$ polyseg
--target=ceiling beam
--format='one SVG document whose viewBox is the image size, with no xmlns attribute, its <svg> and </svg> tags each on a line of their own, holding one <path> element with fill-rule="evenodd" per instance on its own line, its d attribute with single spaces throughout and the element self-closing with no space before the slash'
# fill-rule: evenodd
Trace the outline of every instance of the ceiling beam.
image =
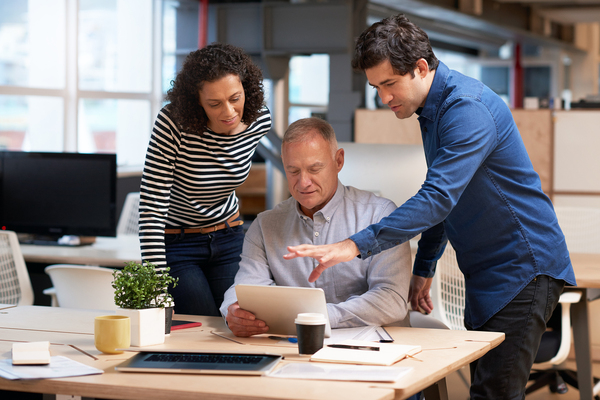
<svg viewBox="0 0 600 400">
<path fill-rule="evenodd" d="M 560 5 L 563 6 L 591 5 L 600 5 L 600 0 L 495 0 L 496 2 L 501 3 L 510 3 L 533 4 L 538 4 L 554 6 Z"/>
</svg>

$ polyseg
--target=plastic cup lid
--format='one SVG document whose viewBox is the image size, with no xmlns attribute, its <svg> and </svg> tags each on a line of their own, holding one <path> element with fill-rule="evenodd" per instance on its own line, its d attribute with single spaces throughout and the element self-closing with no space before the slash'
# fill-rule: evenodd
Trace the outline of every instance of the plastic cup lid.
<svg viewBox="0 0 600 400">
<path fill-rule="evenodd" d="M 325 324 L 326 320 L 323 314 L 319 313 L 300 313 L 295 320 L 295 324 L 316 325 Z"/>
</svg>

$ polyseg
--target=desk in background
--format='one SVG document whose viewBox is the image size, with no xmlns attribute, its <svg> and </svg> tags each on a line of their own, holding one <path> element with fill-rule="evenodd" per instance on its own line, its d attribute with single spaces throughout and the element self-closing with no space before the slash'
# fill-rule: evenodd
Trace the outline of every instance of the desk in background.
<svg viewBox="0 0 600 400">
<path fill-rule="evenodd" d="M 49 264 L 72 264 L 91 265 L 118 268 L 122 268 L 126 262 L 132 261 L 141 262 L 141 253 L 138 235 L 123 235 L 115 237 L 97 237 L 96 242 L 90 245 L 76 246 L 61 246 L 21 244 L 20 247 L 28 269 L 33 288 L 36 305 L 50 305 L 50 297 L 43 294 L 43 290 L 53 286 L 50 278 L 45 274 L 44 269 Z"/>
<path fill-rule="evenodd" d="M 499 333 L 391 327 L 387 329 L 398 343 L 422 345 L 423 351 L 414 357 L 400 361 L 399 366 L 414 367 L 413 371 L 393 383 L 353 382 L 302 380 L 241 376 L 117 373 L 113 367 L 133 354 L 105 355 L 98 352 L 93 345 L 93 317 L 108 312 L 59 308 L 29 306 L 3 309 L 0 315 L 0 357 L 8 359 L 13 341 L 27 341 L 50 340 L 52 355 L 62 355 L 105 371 L 102 375 L 31 381 L 12 381 L 0 379 L 0 389 L 16 391 L 75 395 L 89 397 L 131 399 L 196 399 L 200 398 L 259 399 L 278 398 L 322 400 L 337 399 L 402 399 L 427 388 L 427 400 L 447 398 L 445 379 L 448 375 L 480 357 L 503 341 L 505 334 Z M 211 331 L 224 332 L 228 331 L 222 318 L 180 315 L 176 315 L 176 319 L 200 321 L 204 324 L 200 327 L 173 331 L 163 344 L 151 348 L 278 352 L 283 354 L 286 362 L 307 362 L 307 356 L 299 356 L 297 346 L 289 344 L 280 346 L 265 338 L 251 338 L 245 343 L 237 343 L 212 334 Z M 91 357 L 76 349 L 89 353 Z"/>
<path fill-rule="evenodd" d="M 92 265 L 112 267 L 123 267 L 126 262 L 131 261 L 141 262 L 141 253 L 139 239 L 137 235 L 124 235 L 115 237 L 97 237 L 96 242 L 90 245 L 76 246 L 57 246 L 22 244 L 20 247 L 26 262 L 49 264 L 75 264 Z"/>
<path fill-rule="evenodd" d="M 580 302 L 576 303 L 571 306 L 571 310 L 573 333 L 577 370 L 578 385 L 581 399 L 592 399 L 593 387 L 592 366 L 591 343 L 589 316 L 589 302 L 600 298 L 600 254 L 570 253 L 571 260 L 574 270 L 577 283 L 577 289 L 581 289 L 583 293 Z"/>
</svg>

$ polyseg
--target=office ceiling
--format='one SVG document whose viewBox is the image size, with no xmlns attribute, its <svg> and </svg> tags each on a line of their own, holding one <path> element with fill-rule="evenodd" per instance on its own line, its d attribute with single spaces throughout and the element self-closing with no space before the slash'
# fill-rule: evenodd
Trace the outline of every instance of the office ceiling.
<svg viewBox="0 0 600 400">
<path fill-rule="evenodd" d="M 561 48 L 573 52 L 583 52 L 574 45 L 574 23 L 600 22 L 600 0 L 350 0 L 357 4 L 365 2 L 368 10 L 368 15 L 373 18 L 384 18 L 394 13 L 403 13 L 425 30 L 433 41 L 443 42 L 465 49 L 467 53 L 471 50 L 475 52 L 496 49 L 509 41 L 526 45 Z M 348 0 L 286 0 L 301 5 L 305 3 L 340 3 Z M 213 3 L 231 3 L 256 2 L 257 0 L 209 0 Z M 284 0 L 258 0 L 259 2 L 287 2 Z"/>
<path fill-rule="evenodd" d="M 403 12 L 414 22 L 425 29 L 432 40 L 445 41 L 457 45 L 480 50 L 492 48 L 497 48 L 508 41 L 517 42 L 526 45 L 556 47 L 575 52 L 581 52 L 573 44 L 574 24 L 580 22 L 600 22 L 600 0 L 369 0 L 369 14 L 376 17 L 388 15 L 392 12 Z"/>
<path fill-rule="evenodd" d="M 538 13 L 548 19 L 561 23 L 571 24 L 581 22 L 600 22 L 600 0 L 494 0 L 498 3 L 515 3 L 530 7 Z"/>
</svg>

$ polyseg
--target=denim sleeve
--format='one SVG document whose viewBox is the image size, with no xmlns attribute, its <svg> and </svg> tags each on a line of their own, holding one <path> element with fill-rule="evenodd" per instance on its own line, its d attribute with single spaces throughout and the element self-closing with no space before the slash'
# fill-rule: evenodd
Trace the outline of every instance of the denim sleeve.
<svg viewBox="0 0 600 400">
<path fill-rule="evenodd" d="M 421 122 L 421 129 L 428 128 L 429 132 L 424 134 L 424 148 L 428 161 L 428 169 L 425 182 L 417 193 L 387 217 L 350 237 L 356 244 L 360 253 L 360 257 L 365 258 L 409 240 L 417 235 L 430 229 L 443 222 L 455 206 L 470 181 L 497 144 L 498 136 L 495 121 L 489 109 L 475 97 L 460 97 L 447 100 L 439 112 L 437 126 L 427 121 Z M 416 271 L 422 271 L 421 266 Z M 436 250 L 427 250 L 428 253 Z"/>
<path fill-rule="evenodd" d="M 439 223 L 421 234 L 421 237 L 418 243 L 418 248 L 415 259 L 413 269 L 413 274 L 421 277 L 430 278 L 434 276 L 437 262 L 443 253 L 447 243 L 447 236 L 446 236 L 443 223 Z"/>
</svg>

